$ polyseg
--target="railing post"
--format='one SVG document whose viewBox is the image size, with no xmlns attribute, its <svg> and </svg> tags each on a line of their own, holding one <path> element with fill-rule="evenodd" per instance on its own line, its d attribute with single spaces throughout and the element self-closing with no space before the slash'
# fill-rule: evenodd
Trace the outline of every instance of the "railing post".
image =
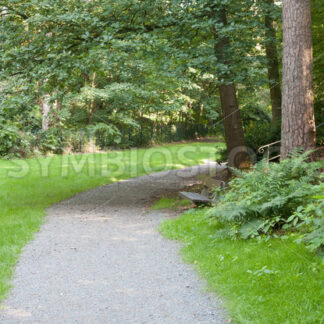
<svg viewBox="0 0 324 324">
<path fill-rule="evenodd" d="M 278 155 L 274 157 L 270 157 L 270 147 L 276 144 L 278 144 L 282 141 L 278 141 L 271 143 L 260 147 L 258 150 L 259 153 L 261 154 L 265 153 L 265 149 L 267 149 L 267 163 L 268 163 L 272 160 L 278 158 L 280 158 L 280 155 Z"/>
</svg>

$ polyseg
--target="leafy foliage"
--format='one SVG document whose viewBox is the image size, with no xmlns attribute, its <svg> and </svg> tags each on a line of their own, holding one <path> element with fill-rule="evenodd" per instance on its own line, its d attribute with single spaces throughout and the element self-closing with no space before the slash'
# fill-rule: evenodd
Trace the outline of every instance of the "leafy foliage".
<svg viewBox="0 0 324 324">
<path fill-rule="evenodd" d="M 10 158 L 20 156 L 27 157 L 31 151 L 31 146 L 32 136 L 29 137 L 22 133 L 15 123 L 10 122 L 6 122 L 0 118 L 0 126 L 1 130 L 0 135 L 0 156 L 4 156 Z"/>
<path fill-rule="evenodd" d="M 302 230 L 303 234 L 298 241 L 300 242 L 301 240 L 307 243 L 309 248 L 313 251 L 321 249 L 324 247 L 324 196 L 318 197 L 314 196 L 314 201 L 305 206 L 301 206 L 297 208 L 296 212 L 292 215 L 290 220 L 294 224 L 288 224 L 289 228 L 292 225 L 296 226 Z M 324 191 L 324 183 L 321 183 L 320 187 L 320 192 L 323 193 Z"/>
<path fill-rule="evenodd" d="M 267 60 L 264 45 L 267 41 L 264 23 L 264 13 L 269 11 L 276 24 L 279 43 L 281 35 L 281 2 L 245 0 L 189 1 L 136 1 L 122 0 L 81 2 L 77 0 L 50 1 L 28 0 L 17 1 L 5 0 L 0 3 L 3 9 L 0 28 L 1 45 L 0 68 L 0 116 L 14 124 L 26 137 L 42 130 L 43 97 L 50 96 L 49 128 L 75 129 L 104 124 L 116 130 L 100 141 L 99 146 L 104 147 L 109 142 L 125 145 L 120 139 L 120 133 L 131 124 L 134 131 L 143 117 L 166 125 L 182 123 L 208 125 L 214 125 L 216 132 L 223 132 L 221 125 L 224 117 L 221 113 L 218 87 L 225 79 L 236 83 L 248 146 L 255 150 L 259 146 L 278 138 L 279 134 L 271 129 L 269 121 L 270 104 L 266 64 Z M 313 8 L 314 62 L 317 125 L 322 123 L 323 102 L 323 40 L 323 7 L 320 0 L 312 0 Z M 216 49 L 215 32 L 222 39 L 228 39 L 228 44 L 221 55 Z M 2 137 L 7 143 L 1 155 L 9 154 L 12 146 L 8 138 Z M 54 146 L 49 139 L 44 139 L 44 152 Z M 227 24 L 221 23 L 219 14 L 226 10 Z M 323 142 L 323 126 L 319 130 L 319 143 Z M 141 134 L 137 142 L 149 143 Z M 196 133 L 192 129 L 192 135 L 185 138 L 194 138 Z"/>
<path fill-rule="evenodd" d="M 297 154 L 279 164 L 273 163 L 269 164 L 264 161 L 258 163 L 251 172 L 241 172 L 235 171 L 239 176 L 230 182 L 230 189 L 222 198 L 217 206 L 211 209 L 209 213 L 212 219 L 231 226 L 231 234 L 234 238 L 238 236 L 246 239 L 264 234 L 269 235 L 273 234 L 281 230 L 293 230 L 303 225 L 307 225 L 309 230 L 319 228 L 322 221 L 317 220 L 323 218 L 322 208 L 322 203 L 316 202 L 313 196 L 319 196 L 323 191 L 323 184 L 319 181 L 323 178 L 320 174 L 321 163 L 317 162 L 307 163 L 308 154 Z M 319 247 L 319 242 L 315 243 L 314 237 L 308 235 L 308 239 L 311 244 L 315 244 Z"/>
<path fill-rule="evenodd" d="M 106 139 L 100 139 L 99 146 L 104 147 L 109 142 L 119 142 L 120 132 L 132 122 L 139 124 L 139 120 L 144 117 L 165 125 L 181 123 L 208 125 L 214 124 L 218 132 L 223 130 L 215 125 L 221 121 L 218 88 L 221 77 L 231 74 L 233 80 L 239 84 L 240 97 L 252 98 L 246 92 L 252 93 L 268 84 L 264 67 L 265 55 L 256 45 L 260 43 L 260 35 L 264 34 L 263 17 L 254 1 L 231 0 L 203 1 L 153 1 L 101 1 L 81 2 L 77 0 L 51 1 L 16 1 L 4 0 L 1 5 L 5 7 L 1 17 L 0 36 L 2 40 L 0 63 L 1 91 L 7 94 L 1 105 L 6 112 L 6 118 L 26 117 L 24 111 L 30 111 L 35 118 L 29 117 L 25 120 L 38 132 L 42 127 L 42 99 L 49 95 L 51 109 L 49 119 L 49 128 L 85 128 L 89 125 L 103 124 L 115 129 L 114 135 L 110 132 Z M 231 40 L 225 54 L 231 57 L 230 69 L 215 53 L 215 28 Z M 222 7 L 227 10 L 228 22 L 226 26 L 219 22 L 218 15 Z M 44 136 L 44 151 L 54 147 L 48 135 Z M 12 112 L 22 105 L 17 114 L 9 114 L 9 105 Z M 21 130 L 28 132 L 30 127 L 24 124 Z M 250 107 L 253 103 L 244 102 L 243 107 Z M 193 129 L 188 137 L 192 138 L 196 135 Z M 252 111 L 247 118 L 254 118 Z M 268 101 L 261 106 L 269 105 Z M 280 6 L 275 6 L 276 12 Z"/>
<path fill-rule="evenodd" d="M 280 140 L 280 125 L 278 124 L 273 125 L 273 124 L 265 122 L 250 122 L 248 126 L 245 127 L 245 138 L 247 147 L 253 150 L 257 154 L 259 159 L 262 159 L 262 155 L 258 153 L 258 149 L 262 146 L 268 144 L 273 143 Z M 271 147 L 271 155 L 277 153 L 276 155 L 280 154 L 280 144 L 276 147 Z"/>
</svg>

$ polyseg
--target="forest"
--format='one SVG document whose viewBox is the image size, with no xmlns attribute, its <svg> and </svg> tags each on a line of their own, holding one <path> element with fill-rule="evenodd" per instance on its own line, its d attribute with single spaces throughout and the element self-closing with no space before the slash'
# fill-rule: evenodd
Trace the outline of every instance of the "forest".
<svg viewBox="0 0 324 324">
<path fill-rule="evenodd" d="M 0 109 L 0 155 L 7 158 L 35 156 L 50 153 L 80 152 L 95 146 L 99 149 L 136 147 L 159 143 L 194 139 L 199 137 L 225 135 L 227 153 L 237 146 L 246 146 L 255 152 L 260 146 L 280 140 L 281 105 L 287 95 L 290 80 L 295 74 L 282 78 L 283 31 L 281 2 L 272 0 L 162 1 L 117 0 L 113 1 L 50 0 L 46 1 L 1 1 Z M 314 102 L 317 131 L 317 145 L 323 145 L 324 59 L 323 21 L 324 13 L 322 0 L 312 0 L 312 35 L 314 47 Z M 290 123 L 293 132 L 300 129 L 298 118 Z M 297 33 L 290 36 L 292 45 Z M 288 113 L 285 120 L 292 118 Z"/>
</svg>

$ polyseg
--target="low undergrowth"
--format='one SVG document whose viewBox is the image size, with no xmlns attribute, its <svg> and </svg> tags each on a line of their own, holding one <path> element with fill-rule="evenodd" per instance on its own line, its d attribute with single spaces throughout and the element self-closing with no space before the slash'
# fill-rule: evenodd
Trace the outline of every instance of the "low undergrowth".
<svg viewBox="0 0 324 324">
<path fill-rule="evenodd" d="M 258 163 L 251 172 L 241 172 L 234 170 L 237 176 L 230 183 L 230 188 L 225 195 L 219 197 L 217 205 L 208 211 L 211 223 L 216 222 L 223 225 L 219 235 L 247 239 L 262 236 L 284 236 L 292 232 L 299 233 L 298 239 L 305 241 L 311 250 L 321 250 L 324 246 L 324 185 L 323 181 L 324 177 L 321 171 L 324 162 L 307 162 L 308 154 L 301 154 L 297 154 L 279 164 L 262 162 Z"/>
<path fill-rule="evenodd" d="M 234 171 L 237 175 L 229 184 L 229 190 L 224 193 L 220 190 L 215 190 L 216 202 L 214 207 L 198 210 L 191 210 L 177 219 L 164 222 L 161 226 L 161 231 L 166 237 L 184 242 L 183 254 L 186 260 L 193 263 L 207 280 L 210 289 L 222 295 L 227 301 L 229 312 L 236 323 L 304 323 L 324 323 L 324 260 L 323 256 L 324 240 L 324 205 L 323 162 L 307 162 L 308 154 L 296 154 L 279 164 L 260 162 L 249 172 Z"/>
</svg>

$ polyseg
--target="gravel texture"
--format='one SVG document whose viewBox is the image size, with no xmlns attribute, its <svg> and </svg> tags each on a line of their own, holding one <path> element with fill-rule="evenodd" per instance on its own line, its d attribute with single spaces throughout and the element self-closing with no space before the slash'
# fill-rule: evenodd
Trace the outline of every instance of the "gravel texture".
<svg viewBox="0 0 324 324">
<path fill-rule="evenodd" d="M 173 214 L 169 211 L 151 211 L 149 207 L 151 202 L 159 196 L 171 190 L 180 190 L 196 182 L 195 175 L 209 172 L 216 164 L 211 164 L 174 171 L 162 172 L 115 183 L 82 193 L 50 208 L 45 223 L 35 238 L 24 250 L 17 266 L 10 296 L 0 306 L 0 323 L 65 323 L 117 323 L 168 323 L 172 324 L 215 323 L 225 323 L 226 316 L 220 300 L 215 296 L 204 291 L 204 282 L 200 280 L 191 266 L 182 262 L 179 253 L 179 244 L 165 239 L 157 231 L 158 224 Z"/>
</svg>

